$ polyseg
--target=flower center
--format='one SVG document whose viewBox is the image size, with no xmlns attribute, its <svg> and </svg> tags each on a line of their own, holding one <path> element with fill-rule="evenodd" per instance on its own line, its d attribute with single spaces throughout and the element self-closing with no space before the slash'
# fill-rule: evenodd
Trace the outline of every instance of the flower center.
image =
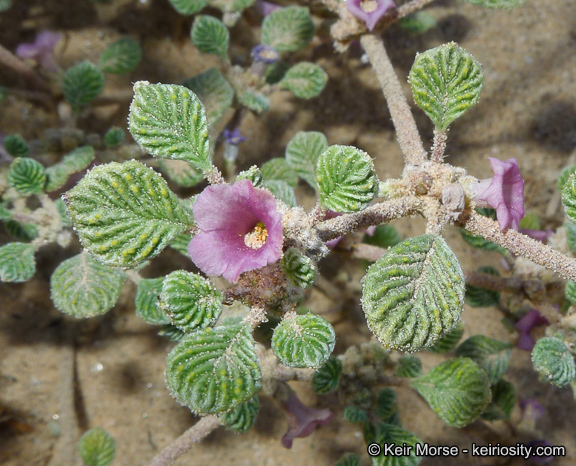
<svg viewBox="0 0 576 466">
<path fill-rule="evenodd" d="M 268 232 L 265 226 L 262 222 L 258 222 L 254 228 L 244 236 L 244 241 L 247 246 L 252 249 L 256 250 L 261 248 L 266 242 L 268 236 Z"/>
<path fill-rule="evenodd" d="M 360 5 L 362 9 L 363 10 L 367 13 L 371 13 L 375 11 L 377 9 L 378 5 L 377 1 L 375 0 L 363 0 Z"/>
</svg>

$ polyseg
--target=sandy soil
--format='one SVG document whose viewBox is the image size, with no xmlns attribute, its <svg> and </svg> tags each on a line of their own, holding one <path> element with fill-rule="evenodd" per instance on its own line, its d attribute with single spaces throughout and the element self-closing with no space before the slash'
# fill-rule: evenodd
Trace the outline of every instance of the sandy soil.
<svg viewBox="0 0 576 466">
<path fill-rule="evenodd" d="M 49 276 L 62 259 L 76 254 L 78 244 L 63 251 L 55 247 L 43 249 L 38 256 L 38 271 L 33 280 L 23 284 L 1 284 L 2 308 L 0 315 L 0 420 L 3 412 L 11 421 L 0 423 L 0 463 L 12 466 L 49 464 L 59 443 L 61 366 L 64 335 L 75 334 L 77 410 L 81 431 L 97 425 L 106 428 L 117 441 L 117 465 L 143 465 L 194 422 L 194 417 L 171 398 L 164 382 L 165 356 L 172 345 L 135 316 L 133 306 L 134 285 L 126 284 L 120 303 L 106 316 L 86 322 L 73 322 L 54 309 L 49 296 Z M 571 0 L 527 1 L 525 7 L 509 12 L 489 11 L 460 1 L 438 0 L 428 10 L 439 22 L 435 29 L 415 37 L 394 26 L 385 34 L 385 42 L 400 77 L 406 77 L 415 54 L 453 39 L 473 54 L 483 66 L 486 84 L 479 105 L 452 126 L 447 151 L 450 163 L 463 166 L 480 178 L 491 176 L 487 157 L 517 158 L 526 182 L 526 206 L 540 215 L 546 228 L 562 224 L 564 212 L 554 204 L 556 175 L 568 162 L 576 145 L 576 4 Z M 177 83 L 217 63 L 212 58 L 200 55 L 187 39 L 191 20 L 179 17 L 164 0 L 116 1 L 110 6 L 96 6 L 87 0 L 48 2 L 18 1 L 8 13 L 0 14 L 0 43 L 12 50 L 18 42 L 33 40 L 35 29 L 50 28 L 64 32 L 66 40 L 58 48 L 58 61 L 65 68 L 81 58 L 96 60 L 100 52 L 118 36 L 128 34 L 142 41 L 144 61 L 131 75 L 106 80 L 105 96 L 129 91 L 131 82 L 144 78 L 152 82 Z M 240 169 L 283 154 L 286 142 L 299 130 L 323 131 L 331 144 L 353 144 L 373 155 L 380 178 L 399 175 L 403 163 L 385 102 L 371 68 L 361 62 L 359 47 L 339 56 L 326 38 L 327 20 L 318 23 L 320 33 L 313 46 L 297 58 L 317 60 L 330 74 L 329 85 L 320 97 L 308 102 L 298 101 L 285 91 L 272 95 L 272 110 L 263 117 L 246 117 L 241 129 L 249 140 L 241 146 Z M 245 465 L 333 464 L 345 451 L 357 452 L 368 462 L 360 429 L 343 421 L 342 410 L 333 396 L 316 396 L 305 383 L 293 384 L 306 403 L 335 410 L 335 419 L 306 439 L 298 439 L 289 451 L 279 442 L 288 422 L 275 402 L 263 395 L 261 412 L 255 428 L 242 436 L 220 429 L 175 464 L 182 465 L 222 464 Z M 507 378 L 516 386 L 519 398 L 536 398 L 548 408 L 537 426 L 548 442 L 568 447 L 568 457 L 554 464 L 576 464 L 576 423 L 574 399 L 570 389 L 558 389 L 538 381 L 526 352 L 514 350 Z M 472 443 L 496 443 L 511 431 L 505 423 L 475 423 L 461 430 L 445 426 L 414 391 L 398 390 L 402 423 L 426 443 L 468 446 Z M 18 132 L 30 140 L 41 136 L 44 129 L 58 124 L 54 112 L 10 96 L 0 107 L 0 134 Z M 342 313 L 329 313 L 332 304 L 318 292 L 313 299 L 335 325 L 338 338 L 335 354 L 340 354 L 349 345 L 370 339 L 355 295 Z M 480 333 L 514 343 L 516 337 L 501 324 L 501 314 L 495 309 L 466 308 L 463 317 L 467 336 Z M 496 255 L 467 248 L 456 229 L 448 228 L 445 235 L 466 270 L 499 262 Z M 124 125 L 130 94 L 126 99 L 78 123 L 83 129 L 102 132 L 112 124 Z M 176 253 L 166 252 L 144 274 L 150 277 L 192 265 Z M 242 23 L 231 32 L 239 44 L 232 53 L 243 54 L 243 48 L 257 42 L 258 30 Z M 422 464 L 521 464 L 502 460 L 459 457 L 453 460 L 425 459 Z M 395 224 L 405 237 L 423 232 L 421 221 L 400 221 Z M 424 139 L 430 142 L 433 128 L 421 111 L 414 111 Z M 18 77 L 0 68 L 0 84 L 19 86 Z M 361 276 L 359 267 L 343 262 L 351 284 Z M 443 356 L 423 354 L 425 371 L 443 360 Z M 298 193 L 304 205 L 311 205 L 310 193 L 304 188 Z"/>
</svg>

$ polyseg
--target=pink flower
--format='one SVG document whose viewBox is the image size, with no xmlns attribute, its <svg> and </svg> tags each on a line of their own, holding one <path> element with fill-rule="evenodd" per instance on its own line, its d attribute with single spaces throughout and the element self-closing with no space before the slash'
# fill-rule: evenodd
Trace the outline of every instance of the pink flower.
<svg viewBox="0 0 576 466">
<path fill-rule="evenodd" d="M 484 180 L 475 185 L 471 186 L 476 202 L 479 207 L 491 207 L 496 209 L 499 226 L 503 230 L 509 227 L 518 231 L 520 219 L 525 216 L 524 203 L 524 182 L 520 173 L 518 165 L 514 158 L 508 160 L 504 162 L 494 158 L 489 158 L 490 163 L 494 172 L 494 177 L 490 179 Z"/>
<path fill-rule="evenodd" d="M 545 230 L 547 231 L 542 230 L 526 229 L 520 229 L 519 232 L 539 241 L 543 243 L 546 243 L 548 239 L 553 233 L 554 232 L 550 229 Z"/>
<path fill-rule="evenodd" d="M 263 267 L 278 260 L 282 252 L 282 215 L 276 211 L 276 200 L 268 190 L 254 188 L 249 180 L 241 180 L 232 185 L 221 184 L 207 187 L 198 197 L 193 207 L 194 220 L 200 231 L 192 239 L 188 247 L 189 254 L 196 266 L 208 275 L 221 275 L 229 281 L 236 281 L 241 273 Z"/>
<path fill-rule="evenodd" d="M 330 410 L 325 409 L 319 410 L 311 408 L 303 404 L 292 389 L 288 388 L 288 394 L 286 400 L 282 402 L 282 407 L 287 413 L 289 420 L 289 426 L 287 431 L 282 438 L 282 443 L 285 448 L 292 448 L 294 438 L 304 438 L 311 434 L 317 425 L 322 426 L 328 423 L 332 419 L 333 415 Z"/>
<path fill-rule="evenodd" d="M 256 5 L 256 10 L 263 16 L 267 16 L 273 12 L 281 7 L 280 5 L 276 5 L 276 4 L 261 0 L 257 0 Z"/>
<path fill-rule="evenodd" d="M 368 29 L 372 31 L 379 20 L 389 9 L 396 8 L 396 5 L 393 0 L 347 0 L 346 3 L 348 10 L 356 17 L 364 21 Z"/>
<path fill-rule="evenodd" d="M 35 60 L 39 63 L 41 67 L 50 72 L 57 72 L 59 68 L 54 59 L 54 48 L 55 46 L 61 38 L 61 34 L 48 31 L 42 31 L 37 35 L 36 40 L 32 43 L 23 43 L 17 46 L 15 52 L 18 57 L 23 58 L 30 58 Z"/>
<path fill-rule="evenodd" d="M 549 321 L 544 317 L 536 309 L 532 309 L 514 325 L 519 334 L 516 346 L 521 350 L 528 351 L 532 351 L 535 345 L 535 341 L 530 335 L 532 328 L 539 325 L 549 325 Z"/>
</svg>

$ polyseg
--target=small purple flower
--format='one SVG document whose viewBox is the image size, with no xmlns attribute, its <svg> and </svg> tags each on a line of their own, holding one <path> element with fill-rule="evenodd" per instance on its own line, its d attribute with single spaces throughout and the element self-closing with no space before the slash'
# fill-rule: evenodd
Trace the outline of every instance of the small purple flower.
<svg viewBox="0 0 576 466">
<path fill-rule="evenodd" d="M 196 266 L 208 275 L 221 275 L 229 281 L 236 281 L 241 273 L 263 267 L 278 260 L 282 253 L 283 234 L 281 221 L 283 216 L 276 210 L 276 201 L 272 194 L 266 190 L 254 188 L 249 180 L 241 180 L 232 185 L 222 184 L 207 187 L 198 197 L 193 207 L 194 220 L 200 231 L 191 240 L 188 247 L 189 254 Z"/>
<path fill-rule="evenodd" d="M 529 417 L 531 420 L 535 421 L 541 417 L 546 411 L 545 407 L 537 401 L 533 399 L 523 399 L 519 401 L 519 406 L 523 412 L 523 416 Z"/>
<path fill-rule="evenodd" d="M 532 328 L 539 325 L 549 325 L 549 321 L 544 317 L 536 309 L 532 309 L 516 323 L 515 327 L 519 334 L 516 345 L 518 349 L 531 352 L 535 345 L 535 341 L 530 335 Z"/>
<path fill-rule="evenodd" d="M 494 172 L 494 177 L 483 181 L 470 187 L 472 191 L 478 207 L 491 207 L 496 209 L 499 225 L 502 231 L 509 227 L 518 231 L 520 219 L 525 216 L 524 203 L 524 183 L 516 160 L 513 158 L 503 162 L 495 158 L 489 158 L 490 163 Z"/>
<path fill-rule="evenodd" d="M 389 9 L 396 8 L 396 5 L 393 0 L 347 0 L 346 3 L 348 10 L 356 17 L 364 21 L 368 29 L 372 31 L 382 16 L 384 16 Z"/>
<path fill-rule="evenodd" d="M 260 44 L 251 49 L 251 55 L 254 61 L 263 63 L 268 64 L 272 64 L 278 61 L 280 56 L 277 50 L 270 46 L 262 44 Z"/>
<path fill-rule="evenodd" d="M 256 8 L 259 13 L 263 16 L 267 16 L 277 9 L 281 8 L 281 6 L 265 1 L 261 0 L 257 0 L 256 4 Z"/>
<path fill-rule="evenodd" d="M 287 414 L 289 419 L 289 426 L 287 431 L 282 438 L 282 443 L 284 447 L 290 449 L 295 438 L 305 438 L 313 432 L 316 426 L 322 426 L 327 424 L 332 419 L 333 415 L 331 411 L 326 409 L 319 410 L 311 408 L 303 404 L 292 389 L 288 389 L 287 399 L 282 402 L 282 407 Z"/>
<path fill-rule="evenodd" d="M 243 142 L 247 140 L 247 138 L 243 136 L 241 136 L 240 129 L 236 128 L 238 129 L 232 130 L 224 129 L 222 135 L 227 143 L 231 145 L 235 145 L 236 146 Z"/>
<path fill-rule="evenodd" d="M 18 57 L 23 58 L 30 58 L 35 60 L 39 63 L 41 67 L 50 72 L 57 72 L 59 68 L 54 59 L 54 48 L 55 46 L 61 38 L 61 34 L 48 31 L 42 31 L 37 35 L 36 40 L 32 43 L 23 43 L 17 46 L 15 52 Z"/>
<path fill-rule="evenodd" d="M 543 243 L 546 243 L 549 237 L 552 235 L 553 231 L 551 229 L 545 230 L 547 231 L 542 230 L 526 229 L 520 229 L 519 232 L 539 241 Z"/>
</svg>

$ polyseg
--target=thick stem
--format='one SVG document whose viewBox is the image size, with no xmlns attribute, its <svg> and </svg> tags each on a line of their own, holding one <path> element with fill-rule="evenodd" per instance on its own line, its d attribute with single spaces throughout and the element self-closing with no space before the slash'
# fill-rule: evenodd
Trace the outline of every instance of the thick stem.
<svg viewBox="0 0 576 466">
<path fill-rule="evenodd" d="M 189 450 L 198 442 L 204 438 L 221 425 L 220 419 L 215 416 L 206 416 L 198 421 L 195 425 L 190 428 L 167 447 L 162 450 L 152 461 L 148 463 L 148 466 L 164 466 L 170 464 Z"/>
<path fill-rule="evenodd" d="M 563 278 L 572 280 L 576 280 L 576 259 L 568 257 L 536 240 L 512 230 L 501 231 L 499 227 L 498 223 L 473 211 L 467 217 L 462 215 L 459 221 L 459 226 L 463 227 L 474 235 L 478 235 L 505 248 L 514 254 L 522 256 L 540 265 L 545 268 L 553 271 Z"/>
<path fill-rule="evenodd" d="M 393 219 L 414 215 L 422 211 L 422 200 L 414 196 L 407 196 L 402 198 L 389 200 L 369 207 L 363 211 L 344 215 L 321 222 L 317 226 L 317 232 L 321 240 L 325 242 L 343 235 L 347 233 L 387 222 Z"/>
<path fill-rule="evenodd" d="M 432 162 L 438 163 L 442 163 L 446 147 L 447 135 L 447 130 L 441 131 L 434 129 L 434 139 L 431 158 Z"/>
<path fill-rule="evenodd" d="M 361 36 L 360 41 L 368 56 L 385 96 L 393 121 L 399 143 L 407 164 L 416 165 L 422 164 L 427 158 L 416 124 L 402 90 L 400 83 L 380 37 L 370 34 Z"/>
<path fill-rule="evenodd" d="M 29 66 L 23 61 L 7 49 L 0 45 L 0 63 L 16 72 L 29 81 L 36 87 L 44 91 L 49 91 L 49 88 L 45 81 Z"/>
</svg>

